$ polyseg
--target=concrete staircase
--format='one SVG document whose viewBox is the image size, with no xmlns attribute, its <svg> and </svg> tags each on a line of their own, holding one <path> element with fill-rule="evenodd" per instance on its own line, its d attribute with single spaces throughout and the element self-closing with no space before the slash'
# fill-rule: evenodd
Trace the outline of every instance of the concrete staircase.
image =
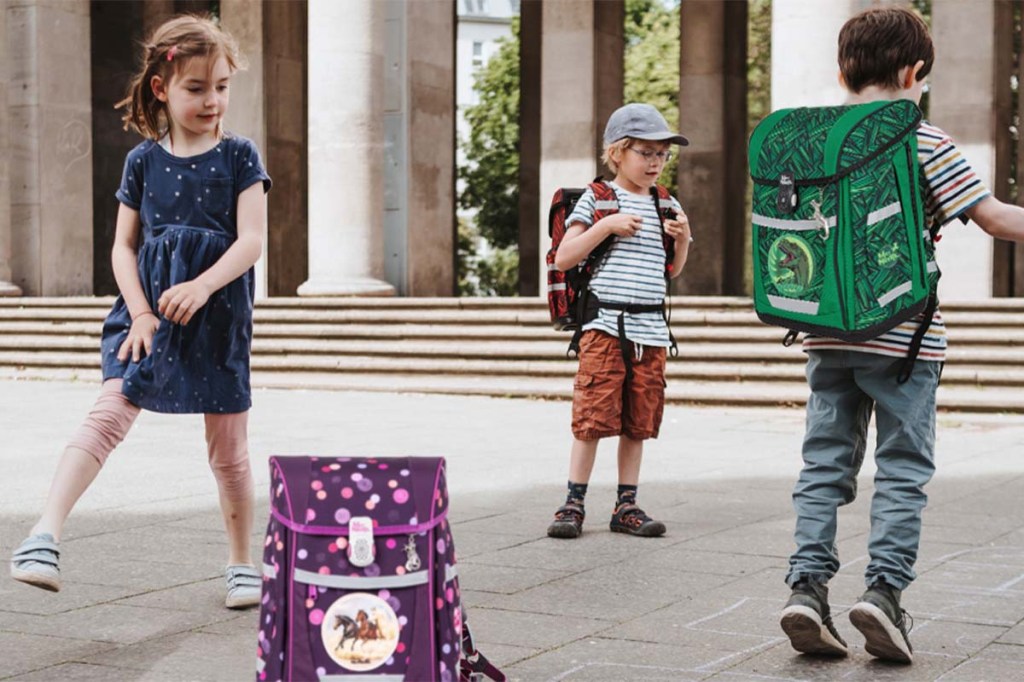
<svg viewBox="0 0 1024 682">
<path fill-rule="evenodd" d="M 254 386 L 463 394 L 558 399 L 570 399 L 576 363 L 564 359 L 569 335 L 551 330 L 545 303 L 539 299 L 287 299 L 268 299 L 257 303 L 252 365 Z M 673 304 L 672 326 L 680 345 L 679 358 L 669 361 L 667 400 L 674 403 L 763 406 L 802 405 L 808 396 L 803 373 L 804 357 L 798 346 L 786 348 L 780 344 L 784 331 L 760 324 L 746 298 L 676 297 Z M 998 299 L 976 302 L 946 303 L 941 308 L 950 331 L 951 349 L 939 394 L 940 406 L 949 411 L 1024 412 L 1024 299 Z M 102 321 L 112 303 L 112 298 L 0 298 L 0 377 L 99 381 L 99 338 Z"/>
</svg>

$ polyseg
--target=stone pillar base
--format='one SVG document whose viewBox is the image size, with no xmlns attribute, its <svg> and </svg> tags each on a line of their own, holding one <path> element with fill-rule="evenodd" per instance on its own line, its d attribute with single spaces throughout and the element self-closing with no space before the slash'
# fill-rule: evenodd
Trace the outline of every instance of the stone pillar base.
<svg viewBox="0 0 1024 682">
<path fill-rule="evenodd" d="M 0 280 L 0 297 L 19 297 L 23 295 L 22 290 L 17 286 L 9 282 Z"/>
<path fill-rule="evenodd" d="M 297 293 L 299 297 L 334 296 L 369 296 L 390 297 L 396 294 L 395 287 L 388 283 L 374 278 L 366 277 L 351 277 L 332 280 L 308 281 L 299 286 Z"/>
</svg>

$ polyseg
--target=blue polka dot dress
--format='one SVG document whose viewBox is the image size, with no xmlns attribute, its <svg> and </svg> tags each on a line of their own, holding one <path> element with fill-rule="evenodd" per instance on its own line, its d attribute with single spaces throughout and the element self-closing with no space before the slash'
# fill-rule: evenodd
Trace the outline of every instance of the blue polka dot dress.
<svg viewBox="0 0 1024 682">
<path fill-rule="evenodd" d="M 129 151 L 117 200 L 140 213 L 141 231 L 138 264 L 142 288 L 153 311 L 157 312 L 157 300 L 167 288 L 194 279 L 217 262 L 237 238 L 237 195 L 259 181 L 268 192 L 272 184 L 255 145 L 243 136 L 225 136 L 215 148 L 196 156 L 178 158 L 150 139 Z M 248 410 L 251 404 L 249 359 L 251 346 L 254 276 L 252 269 L 213 294 L 187 325 L 174 324 L 161 317 L 150 354 L 137 362 L 117 360 L 117 352 L 129 333 L 132 319 L 122 296 L 117 299 L 104 324 L 102 336 L 103 379 L 124 378 L 123 393 L 135 406 L 163 413 L 235 413 Z"/>
</svg>

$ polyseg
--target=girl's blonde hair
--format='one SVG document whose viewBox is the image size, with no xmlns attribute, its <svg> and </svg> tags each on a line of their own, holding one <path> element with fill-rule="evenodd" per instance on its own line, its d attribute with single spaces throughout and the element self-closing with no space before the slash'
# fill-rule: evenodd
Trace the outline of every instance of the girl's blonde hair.
<svg viewBox="0 0 1024 682">
<path fill-rule="evenodd" d="M 158 139 L 167 125 L 165 104 L 155 97 L 151 85 L 152 76 L 159 75 L 166 84 L 193 59 L 215 59 L 224 56 L 232 72 L 245 66 L 236 41 L 231 35 L 219 27 L 211 17 L 190 14 L 173 17 L 158 27 L 144 43 L 140 68 L 130 80 L 125 97 L 114 108 L 124 108 L 123 122 L 125 130 L 133 129 L 145 138 Z"/>
<path fill-rule="evenodd" d="M 612 158 L 612 151 L 616 152 L 616 156 L 620 156 L 634 141 L 632 138 L 626 137 L 605 146 L 602 155 L 602 161 L 613 173 L 617 174 L 619 170 L 619 164 Z"/>
</svg>

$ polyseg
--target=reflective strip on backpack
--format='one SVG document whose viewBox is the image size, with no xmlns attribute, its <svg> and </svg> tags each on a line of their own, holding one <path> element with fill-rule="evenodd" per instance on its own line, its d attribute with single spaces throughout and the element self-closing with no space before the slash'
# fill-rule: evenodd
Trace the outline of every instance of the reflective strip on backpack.
<svg viewBox="0 0 1024 682">
<path fill-rule="evenodd" d="M 271 579 L 277 579 L 277 568 L 272 565 L 264 563 L 262 566 L 264 576 Z"/>
<path fill-rule="evenodd" d="M 365 674 L 358 674 L 354 675 L 348 674 L 341 675 L 327 674 L 323 674 L 318 677 L 319 682 L 404 682 L 406 679 L 404 675 Z"/>
<path fill-rule="evenodd" d="M 391 589 L 417 586 L 428 584 L 428 571 L 424 570 L 403 575 L 370 577 L 362 577 L 327 575 L 317 573 L 301 569 L 294 569 L 294 580 L 305 584 L 336 589 Z"/>
<path fill-rule="evenodd" d="M 266 666 L 266 662 L 261 658 L 258 657 L 256 667 L 258 673 L 263 672 Z"/>
<path fill-rule="evenodd" d="M 891 216 L 898 214 L 902 211 L 902 207 L 899 201 L 895 202 L 875 211 L 870 212 L 867 217 L 867 226 L 873 225 Z"/>
<path fill-rule="evenodd" d="M 880 307 L 884 307 L 900 296 L 908 292 L 912 289 L 912 282 L 908 281 L 891 290 L 878 298 L 878 303 Z"/>
<path fill-rule="evenodd" d="M 563 291 L 566 289 L 566 285 L 563 281 L 563 283 L 557 283 L 548 285 L 548 292 L 555 291 Z"/>
<path fill-rule="evenodd" d="M 594 203 L 594 211 L 614 210 L 618 209 L 618 201 L 614 199 L 610 200 L 596 200 Z"/>
<path fill-rule="evenodd" d="M 453 581 L 458 575 L 456 565 L 446 564 L 445 569 L 445 582 L 446 584 Z"/>
<path fill-rule="evenodd" d="M 752 222 L 757 225 L 770 228 L 788 231 L 804 231 L 819 230 L 823 228 L 822 223 L 818 220 L 814 219 L 802 220 L 791 220 L 772 218 L 756 214 L 752 214 Z M 831 216 L 826 218 L 827 226 L 831 228 L 837 226 L 837 216 Z"/>
<path fill-rule="evenodd" d="M 930 273 L 935 272 L 939 269 L 936 261 L 928 261 L 926 265 L 926 270 Z"/>
<path fill-rule="evenodd" d="M 819 302 L 806 301 L 781 297 L 769 294 L 767 297 L 770 305 L 778 309 L 787 311 L 812 315 L 817 314 L 819 306 Z"/>
</svg>

